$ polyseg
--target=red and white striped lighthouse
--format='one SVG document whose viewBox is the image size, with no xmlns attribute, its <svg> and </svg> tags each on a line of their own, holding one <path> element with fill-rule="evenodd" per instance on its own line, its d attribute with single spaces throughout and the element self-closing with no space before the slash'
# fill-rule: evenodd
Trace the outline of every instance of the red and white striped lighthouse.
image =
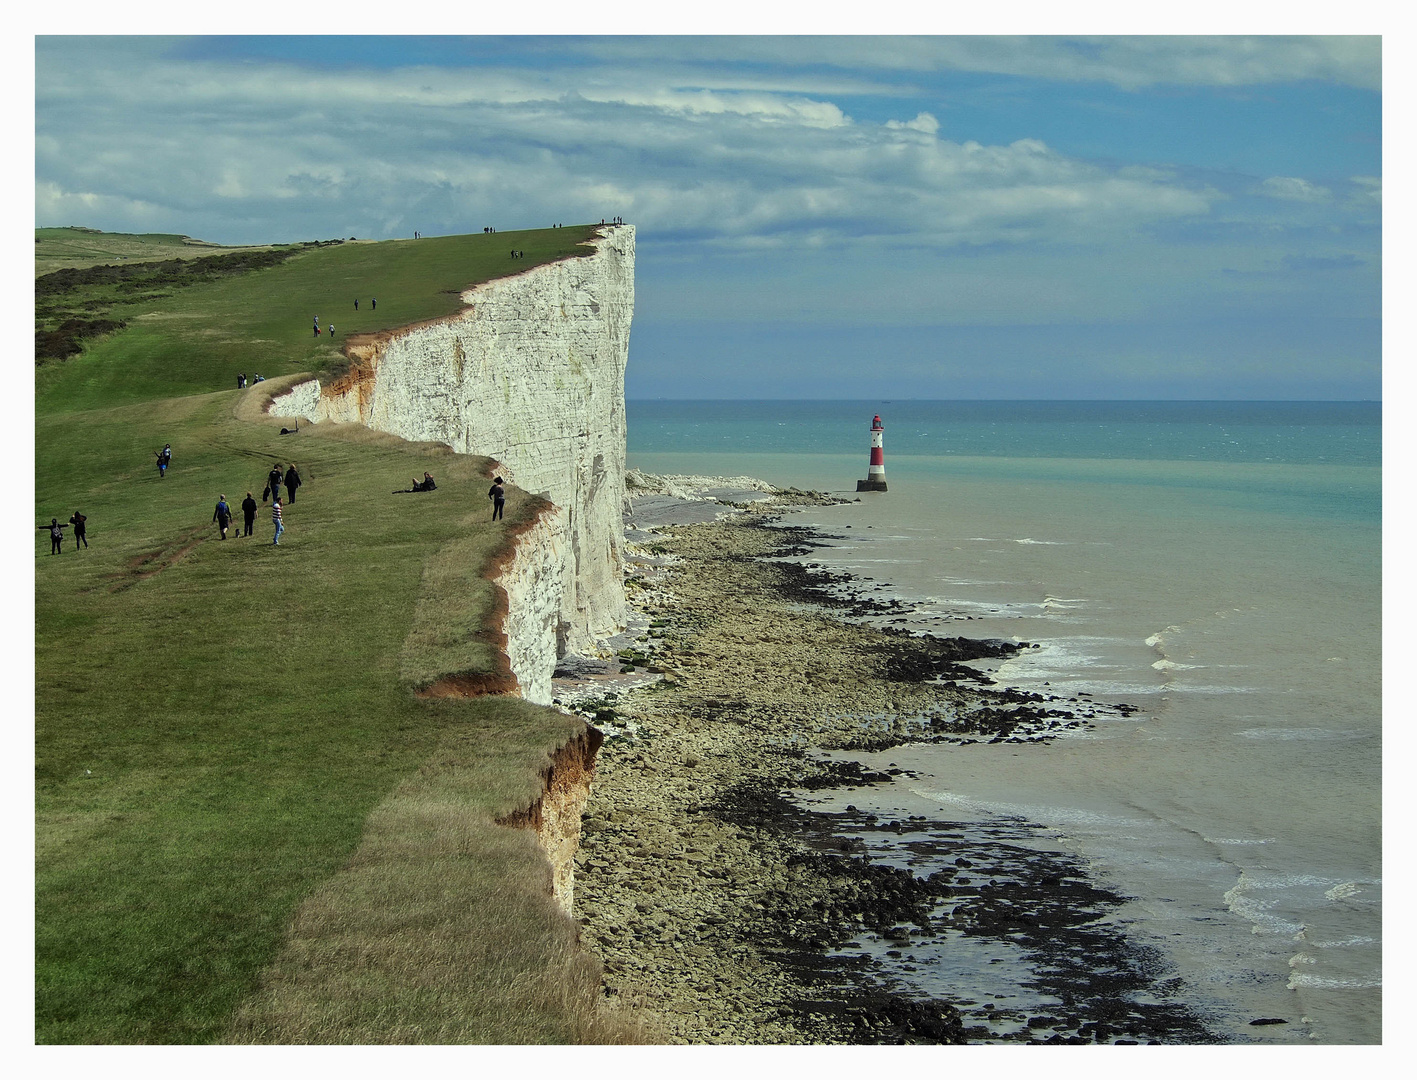
<svg viewBox="0 0 1417 1080">
<path fill-rule="evenodd" d="M 874 415 L 871 431 L 871 445 L 868 478 L 858 481 L 857 491 L 887 491 L 884 470 L 883 441 L 883 426 L 879 415 Z"/>
</svg>

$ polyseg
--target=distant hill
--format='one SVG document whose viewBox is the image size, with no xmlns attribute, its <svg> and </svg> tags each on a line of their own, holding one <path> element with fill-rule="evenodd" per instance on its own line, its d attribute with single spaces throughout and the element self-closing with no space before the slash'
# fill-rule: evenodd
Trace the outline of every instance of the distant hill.
<svg viewBox="0 0 1417 1080">
<path fill-rule="evenodd" d="M 187 259 L 227 252 L 249 250 L 264 250 L 270 246 L 224 246 L 177 234 L 156 233 L 144 234 L 111 233 L 85 227 L 72 226 L 55 228 L 36 228 L 35 233 L 35 277 L 60 269 L 172 259 Z"/>
</svg>

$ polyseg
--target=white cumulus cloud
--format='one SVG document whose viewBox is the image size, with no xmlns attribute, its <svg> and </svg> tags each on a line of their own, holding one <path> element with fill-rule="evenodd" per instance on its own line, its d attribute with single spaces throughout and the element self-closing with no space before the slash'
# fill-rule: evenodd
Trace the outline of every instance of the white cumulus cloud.
<svg viewBox="0 0 1417 1080">
<path fill-rule="evenodd" d="M 1257 193 L 1273 198 L 1298 202 L 1315 203 L 1328 201 L 1332 196 L 1331 190 L 1297 177 L 1269 177 L 1256 188 Z"/>
</svg>

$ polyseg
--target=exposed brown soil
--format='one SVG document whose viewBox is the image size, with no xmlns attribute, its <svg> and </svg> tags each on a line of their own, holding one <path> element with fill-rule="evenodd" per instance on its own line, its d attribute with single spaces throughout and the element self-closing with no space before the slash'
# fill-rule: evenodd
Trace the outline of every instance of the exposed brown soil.
<svg viewBox="0 0 1417 1080">
<path fill-rule="evenodd" d="M 207 526 L 198 526 L 185 531 L 175 541 L 156 550 L 142 553 L 128 560 L 126 572 L 107 575 L 114 582 L 110 587 L 110 592 L 120 592 L 154 576 L 171 567 L 184 558 L 203 541 Z"/>
<path fill-rule="evenodd" d="M 596 755 L 603 743 L 604 737 L 598 729 L 588 726 L 585 731 L 558 749 L 540 775 L 544 794 L 529 807 L 497 819 L 497 824 L 517 828 L 541 829 L 543 825 L 543 806 L 546 800 L 563 797 L 572 790 L 589 787 L 594 775 Z"/>
</svg>

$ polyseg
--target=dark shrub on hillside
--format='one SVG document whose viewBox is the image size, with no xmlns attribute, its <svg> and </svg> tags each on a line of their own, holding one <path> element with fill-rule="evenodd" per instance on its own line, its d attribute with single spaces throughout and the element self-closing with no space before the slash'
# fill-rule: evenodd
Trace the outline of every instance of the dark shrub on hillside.
<svg viewBox="0 0 1417 1080">
<path fill-rule="evenodd" d="M 103 319 L 88 320 L 73 318 L 66 320 L 55 329 L 35 331 L 35 357 L 37 363 L 50 359 L 63 359 L 81 351 L 83 339 L 118 330 L 126 326 L 127 322 Z"/>
</svg>

